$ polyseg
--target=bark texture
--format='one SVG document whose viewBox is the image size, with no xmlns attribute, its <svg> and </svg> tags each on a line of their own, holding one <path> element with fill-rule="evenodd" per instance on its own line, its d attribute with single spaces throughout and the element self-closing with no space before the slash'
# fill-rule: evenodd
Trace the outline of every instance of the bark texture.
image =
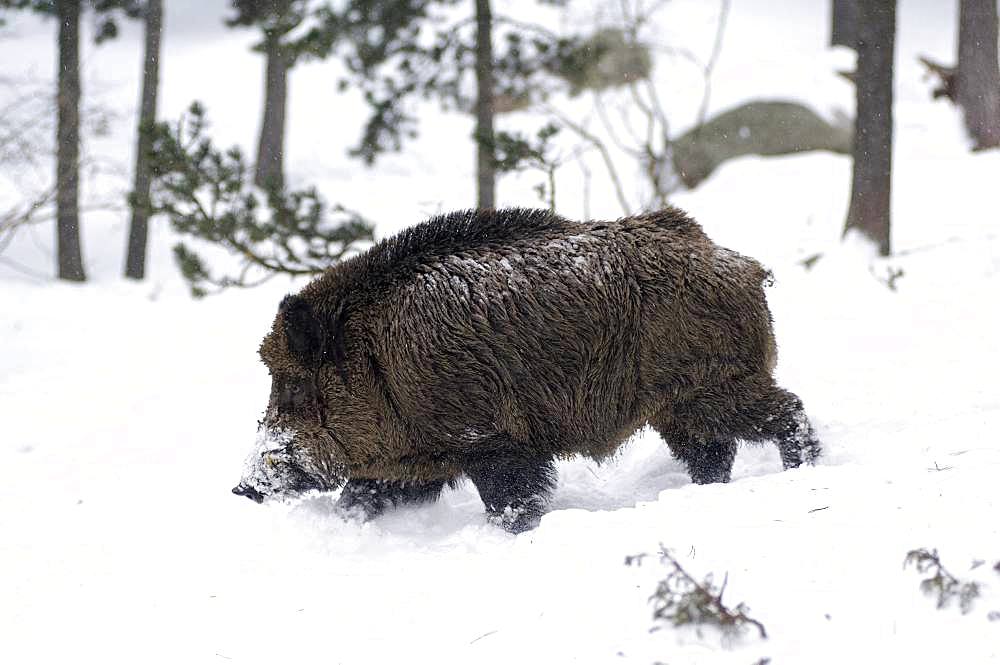
<svg viewBox="0 0 1000 665">
<path fill-rule="evenodd" d="M 155 123 L 159 75 L 160 42 L 162 29 L 162 0 L 148 0 L 145 15 L 145 48 L 142 93 L 137 138 L 136 164 L 134 181 L 132 215 L 128 242 L 125 272 L 126 277 L 140 279 L 144 278 L 147 244 L 149 209 L 150 176 L 149 155 L 151 148 L 151 137 L 148 130 Z"/>
<path fill-rule="evenodd" d="M 57 206 L 57 268 L 59 279 L 82 282 L 86 279 L 83 265 L 80 235 L 78 202 L 79 170 L 79 103 L 81 95 L 79 68 L 79 29 L 81 4 L 79 0 L 58 0 L 56 4 L 57 18 L 59 22 L 58 41 L 58 58 L 59 62 L 57 104 L 58 109 L 57 130 L 56 202 Z"/>
<path fill-rule="evenodd" d="M 496 180 L 494 150 L 494 89 L 492 34 L 492 17 L 490 0 L 475 0 L 476 8 L 477 34 L 476 68 L 477 88 L 476 123 L 475 135 L 477 146 L 477 207 L 487 209 L 495 207 L 495 184 Z"/>
<path fill-rule="evenodd" d="M 832 0 L 831 35 L 831 46 L 844 46 L 852 49 L 856 49 L 857 39 L 858 0 Z"/>
<path fill-rule="evenodd" d="M 890 227 L 891 171 L 893 136 L 893 67 L 896 0 L 873 0 L 859 4 L 857 50 L 858 54 L 856 84 L 857 103 L 851 200 L 845 230 L 856 229 L 875 243 L 881 255 L 886 256 L 890 254 Z"/>
<path fill-rule="evenodd" d="M 1000 66 L 998 62 L 998 15 L 997 0 L 960 0 L 958 61 L 955 83 L 956 100 L 963 110 L 966 126 L 975 143 L 975 149 L 986 149 L 1000 146 Z"/>
<path fill-rule="evenodd" d="M 265 105 L 259 141 L 255 174 L 255 182 L 258 186 L 282 188 L 284 183 L 283 161 L 287 91 L 287 75 L 292 63 L 290 51 L 281 41 L 280 37 L 268 35 L 265 42 L 266 67 L 265 84 Z"/>
</svg>

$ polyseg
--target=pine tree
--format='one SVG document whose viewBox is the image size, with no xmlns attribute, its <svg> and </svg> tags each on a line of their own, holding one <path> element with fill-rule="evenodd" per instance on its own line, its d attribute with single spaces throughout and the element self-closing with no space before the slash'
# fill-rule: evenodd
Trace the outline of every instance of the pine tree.
<svg viewBox="0 0 1000 665">
<path fill-rule="evenodd" d="M 896 0 L 872 0 L 858 5 L 857 43 L 858 61 L 855 80 L 857 103 L 855 129 L 852 191 L 850 205 L 844 233 L 854 228 L 875 243 L 882 257 L 890 254 L 891 161 L 893 138 L 893 67 Z"/>
<path fill-rule="evenodd" d="M 333 15 L 349 75 L 341 84 L 342 89 L 353 83 L 361 88 L 370 113 L 359 142 L 351 153 L 371 165 L 383 152 L 400 150 L 405 139 L 415 137 L 418 123 L 411 110 L 413 99 L 437 99 L 445 110 L 457 110 L 475 115 L 477 206 L 487 208 L 495 205 L 495 191 L 498 136 L 494 124 L 501 101 L 506 109 L 524 108 L 547 94 L 571 57 L 579 54 L 580 37 L 556 35 L 542 27 L 494 14 L 490 0 L 473 0 L 470 16 L 455 21 L 455 12 L 444 12 L 457 3 L 450 0 L 356 0 L 344 11 Z M 539 0 L 547 4 L 561 4 L 560 0 Z"/>
<path fill-rule="evenodd" d="M 56 19 L 58 23 L 57 46 L 58 50 L 57 101 L 56 213 L 57 269 L 59 279 L 82 282 L 86 279 L 80 239 L 79 206 L 79 155 L 80 133 L 79 110 L 81 95 L 79 67 L 79 41 L 81 13 L 88 8 L 95 12 L 97 18 L 95 40 L 98 44 L 117 36 L 117 22 L 123 14 L 132 17 L 137 16 L 142 8 L 139 0 L 5 0 L 0 0 L 0 8 L 30 10 Z"/>
<path fill-rule="evenodd" d="M 831 7 L 831 46 L 844 46 L 855 50 L 857 40 L 858 0 L 832 0 Z"/>
<path fill-rule="evenodd" d="M 958 63 L 955 74 L 955 89 L 956 101 L 963 110 L 966 126 L 978 149 L 1000 147 L 1000 66 L 998 62 L 998 13 L 997 0 L 960 0 Z"/>
<path fill-rule="evenodd" d="M 298 276 L 319 274 L 357 248 L 372 241 L 372 225 L 360 215 L 339 205 L 327 206 L 315 189 L 287 190 L 255 188 L 248 164 L 238 148 L 220 149 L 208 137 L 205 110 L 195 103 L 178 124 L 158 123 L 150 130 L 151 213 L 166 215 L 175 231 L 186 238 L 174 247 L 175 258 L 195 297 L 230 287 L 251 287 L 280 274 Z M 196 245 L 220 247 L 233 256 L 221 271 L 210 267 Z"/>
<path fill-rule="evenodd" d="M 151 129 L 156 120 L 156 110 L 159 81 L 160 38 L 162 30 L 162 0 L 147 0 L 143 15 L 145 26 L 145 46 L 141 100 L 138 124 L 134 187 L 131 198 L 132 212 L 125 269 L 126 278 L 140 279 L 144 278 L 147 245 L 150 181 L 149 155 L 151 150 Z"/>
<path fill-rule="evenodd" d="M 258 186 L 280 189 L 284 188 L 284 162 L 285 124 L 289 70 L 305 57 L 326 57 L 336 41 L 335 27 L 328 21 L 331 11 L 326 4 L 304 0 L 230 0 L 235 15 L 226 20 L 229 26 L 256 27 L 261 31 L 262 40 L 253 48 L 265 54 L 265 95 L 262 123 L 259 137 L 254 179 Z"/>
<path fill-rule="evenodd" d="M 496 170 L 495 166 L 494 101 L 493 48 L 492 44 L 493 20 L 490 0 L 475 0 L 476 8 L 476 58 L 475 65 L 477 90 L 475 135 L 477 146 L 477 208 L 493 208 L 495 204 Z"/>
</svg>

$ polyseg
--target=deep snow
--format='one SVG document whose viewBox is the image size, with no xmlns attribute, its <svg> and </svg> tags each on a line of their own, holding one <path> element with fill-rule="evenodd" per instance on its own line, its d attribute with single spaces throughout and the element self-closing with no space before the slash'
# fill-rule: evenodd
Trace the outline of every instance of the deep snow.
<svg viewBox="0 0 1000 665">
<path fill-rule="evenodd" d="M 612 463 L 563 462 L 552 509 L 536 530 L 514 537 L 486 524 L 471 485 L 448 491 L 434 506 L 397 510 L 369 524 L 346 523 L 331 512 L 332 496 L 260 506 L 231 495 L 270 388 L 255 351 L 289 282 L 192 302 L 169 262 L 169 232 L 155 228 L 149 281 L 130 285 L 117 277 L 126 235 L 122 215 L 88 217 L 85 249 L 93 282 L 82 286 L 42 282 L 0 265 L 0 661 L 11 663 L 91 662 L 576 663 L 839 663 L 988 663 L 1000 659 L 1000 624 L 986 617 L 1000 608 L 998 503 L 1000 376 L 1000 251 L 996 197 L 1000 152 L 969 155 L 954 110 L 930 101 L 913 54 L 926 53 L 948 60 L 952 47 L 954 3 L 900 2 L 893 206 L 895 258 L 875 261 L 839 237 L 849 194 L 850 160 L 825 154 L 733 161 L 695 191 L 675 197 L 719 243 L 763 261 L 777 276 L 769 295 L 780 347 L 779 380 L 803 398 L 827 450 L 820 466 L 783 473 L 774 448 L 743 449 L 729 485 L 694 486 L 654 434 L 642 433 Z M 341 157 L 357 123 L 324 132 L 323 104 L 349 105 L 322 86 L 323 68 L 311 65 L 292 77 L 291 168 L 303 179 L 323 178 L 373 212 L 383 236 L 434 211 L 466 205 L 472 190 L 465 129 L 455 133 L 456 119 L 432 113 L 415 150 L 369 172 Z M 826 51 L 826 3 L 736 1 L 713 87 L 713 109 L 764 93 L 806 99 L 824 111 L 850 105 L 850 88 L 831 73 L 847 54 Z M 260 63 L 239 36 L 171 41 L 168 31 L 163 116 L 172 118 L 193 96 L 205 100 L 224 140 L 253 142 Z M 623 566 L 625 555 L 655 551 L 662 542 L 695 576 L 728 574 L 727 600 L 746 602 L 771 636 L 724 644 L 716 632 L 655 631 L 647 599 L 667 570 L 650 558 L 639 568 Z M 937 548 L 952 573 L 985 584 L 971 614 L 939 609 L 918 588 L 920 575 L 901 566 L 906 552 L 916 547 Z M 0 44 L 3 68 L 47 70 L 49 25 Z M 667 9 L 693 27 L 672 26 L 666 35 L 707 50 L 714 24 L 707 3 L 676 0 Z M 120 62 L 137 63 L 134 31 L 105 51 L 88 50 L 90 70 L 108 79 Z M 4 254 L 24 264 L 48 266 L 49 227 L 27 234 Z M 532 205 L 530 176 L 501 182 L 502 203 Z M 701 97 L 694 84 L 664 84 L 691 117 Z M 562 213 L 580 216 L 577 175 L 565 173 Z M 131 72 L 107 99 L 123 106 L 134 104 Z M 617 215 L 610 193 L 594 191 L 595 216 Z M 904 270 L 894 293 L 881 283 L 890 268 Z M 103 148 L 127 150 L 131 135 L 124 130 Z M 824 256 L 808 271 L 798 262 L 818 252 Z M 462 157 L 442 161 L 443 144 Z"/>
</svg>

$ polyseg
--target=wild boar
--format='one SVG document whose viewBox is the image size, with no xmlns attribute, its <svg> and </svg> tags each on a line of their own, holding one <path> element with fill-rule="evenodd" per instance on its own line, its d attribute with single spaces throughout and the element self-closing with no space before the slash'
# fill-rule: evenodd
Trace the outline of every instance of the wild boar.
<svg viewBox="0 0 1000 665">
<path fill-rule="evenodd" d="M 610 221 L 577 223 L 543 210 L 513 209 L 457 212 L 427 220 L 330 269 L 282 303 L 259 352 L 272 377 L 270 401 L 236 493 L 260 501 L 269 496 L 342 488 L 337 508 L 370 519 L 391 506 L 436 500 L 445 485 L 466 476 L 476 486 L 490 519 L 513 533 L 532 528 L 540 519 L 556 479 L 554 460 L 579 455 L 602 461 L 646 423 L 656 429 L 696 483 L 728 482 L 738 442 L 775 441 L 786 469 L 817 460 L 821 448 L 798 397 L 775 384 L 776 347 L 763 287 L 770 274 L 754 260 L 713 244 L 695 221 L 677 208 Z"/>
</svg>

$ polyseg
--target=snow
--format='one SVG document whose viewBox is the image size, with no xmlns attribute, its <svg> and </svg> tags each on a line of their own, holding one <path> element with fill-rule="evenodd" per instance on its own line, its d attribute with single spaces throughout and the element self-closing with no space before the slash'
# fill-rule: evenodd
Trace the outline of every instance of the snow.
<svg viewBox="0 0 1000 665">
<path fill-rule="evenodd" d="M 244 462 L 239 486 L 250 488 L 264 495 L 273 493 L 274 489 L 289 486 L 287 474 L 279 474 L 278 469 L 288 467 L 275 463 L 289 456 L 286 447 L 292 440 L 295 434 L 289 430 L 261 426 L 258 430 L 256 443 Z"/>
<path fill-rule="evenodd" d="M 564 461 L 550 511 L 535 530 L 513 536 L 488 523 L 472 485 L 449 490 L 433 505 L 395 510 L 370 523 L 347 522 L 332 511 L 336 494 L 259 505 L 231 494 L 268 397 L 269 379 L 255 352 L 282 295 L 302 284 L 281 281 L 193 302 L 169 261 L 170 232 L 158 224 L 151 232 L 150 280 L 135 285 L 119 279 L 126 222 L 120 213 L 94 214 L 86 219 L 85 253 L 92 282 L 80 286 L 39 280 L 0 264 L 0 663 L 210 663 L 738 663 L 999 662 L 1000 638 L 987 613 L 1000 610 L 999 472 L 1000 268 L 995 187 L 1000 171 L 1000 151 L 969 154 L 955 110 L 930 100 L 913 56 L 922 52 L 947 60 L 952 50 L 954 4 L 903 0 L 899 8 L 893 258 L 880 259 L 840 235 L 849 195 L 850 160 L 827 154 L 739 159 L 725 165 L 697 190 L 674 197 L 718 243 L 762 262 L 776 277 L 768 293 L 779 341 L 778 381 L 802 398 L 826 450 L 818 466 L 783 472 L 774 446 L 740 450 L 731 484 L 694 486 L 654 433 L 643 431 L 610 462 Z M 370 172 L 341 156 L 361 115 L 348 98 L 327 97 L 331 72 L 313 64 L 292 74 L 289 155 L 297 178 L 327 178 L 331 192 L 349 190 L 351 207 L 372 210 L 383 236 L 436 211 L 464 207 L 471 199 L 473 162 L 463 119 L 432 113 L 415 148 Z M 831 73 L 846 54 L 825 50 L 826 3 L 744 1 L 734 3 L 711 100 L 714 110 L 763 94 L 800 98 L 823 110 L 850 104 L 850 88 Z M 204 99 L 222 141 L 253 141 L 261 64 L 248 33 L 221 33 L 217 39 L 173 40 L 168 14 L 164 82 L 164 116 L 173 118 L 192 97 Z M 746 603 L 770 635 L 725 642 L 715 631 L 654 631 L 649 595 L 668 571 L 649 556 L 640 567 L 623 565 L 626 555 L 656 552 L 662 543 L 696 577 L 729 575 L 725 599 Z M 984 585 L 971 613 L 940 609 L 919 590 L 920 575 L 902 566 L 907 550 L 936 547 L 951 572 Z M 121 42 L 86 51 L 89 77 L 121 78 L 106 97 L 123 108 L 134 104 L 135 77 L 107 63 L 138 63 L 134 26 Z M 17 23 L 0 43 L 0 62 L 48 72 L 53 23 Z M 673 38 L 687 35 L 701 49 L 710 48 L 715 9 L 694 0 L 669 2 Z M 50 226 L 21 236 L 2 256 L 31 266 L 49 266 Z M 581 217 L 576 170 L 560 171 L 560 213 Z M 533 205 L 530 177 L 501 181 L 501 203 Z M 595 188 L 590 205 L 596 217 L 618 216 L 614 195 Z M 679 114 L 700 104 L 698 82 L 677 91 Z M 129 152 L 129 130 L 101 145 Z M 332 133 L 323 104 L 337 104 L 338 129 Z M 893 292 L 882 282 L 901 269 Z M 809 271 L 801 261 L 819 255 Z"/>
</svg>

